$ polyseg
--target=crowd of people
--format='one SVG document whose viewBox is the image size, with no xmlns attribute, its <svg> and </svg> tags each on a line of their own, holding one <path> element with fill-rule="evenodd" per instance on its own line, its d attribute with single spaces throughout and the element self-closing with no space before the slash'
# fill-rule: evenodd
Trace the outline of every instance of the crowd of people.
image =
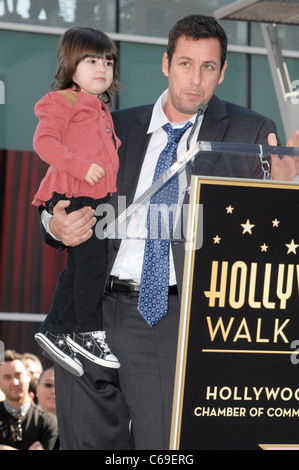
<svg viewBox="0 0 299 470">
<path fill-rule="evenodd" d="M 54 369 L 51 367 L 44 370 L 38 357 L 30 353 L 20 354 L 12 350 L 5 350 L 4 362 L 0 364 L 0 450 L 52 450 L 55 446 L 58 435 L 57 425 L 54 380 Z"/>
<path fill-rule="evenodd" d="M 98 334 L 84 342 L 89 330 L 83 330 L 80 350 L 71 335 L 81 332 L 69 314 L 75 310 L 74 296 L 60 296 L 60 308 L 48 315 L 39 335 L 43 335 L 42 346 L 54 361 L 57 413 L 59 424 L 59 445 L 62 450 L 169 449 L 172 405 L 184 264 L 185 245 L 183 241 L 145 240 L 141 229 L 139 240 L 107 240 L 105 291 L 93 279 L 94 295 L 87 300 L 89 309 L 92 299 L 101 299 L 101 333 L 105 333 L 120 363 L 121 368 L 103 367 L 87 356 L 86 349 L 103 350 L 103 337 Z M 128 205 L 141 196 L 176 160 L 183 157 L 188 145 L 193 146 L 197 140 L 206 141 L 277 145 L 277 131 L 274 121 L 253 111 L 219 99 L 215 94 L 218 87 L 224 80 L 226 68 L 227 36 L 214 18 L 191 14 L 181 20 L 170 30 L 167 50 L 162 57 L 162 72 L 168 80 L 168 87 L 152 105 L 145 105 L 112 113 L 115 135 L 121 140 L 117 189 L 111 199 L 112 207 L 117 207 L 119 197 L 126 197 Z M 50 372 L 42 374 L 33 368 L 29 358 L 6 350 L 4 361 L 0 366 L 0 386 L 6 397 L 0 405 L 0 449 L 51 449 L 57 440 L 56 417 L 50 411 L 50 390 L 54 381 Z M 101 138 L 112 155 L 118 148 L 110 117 L 103 103 L 97 102 L 97 121 L 86 121 L 86 116 L 93 116 L 98 85 L 106 91 L 111 84 L 111 72 L 117 61 L 100 43 L 93 49 L 91 40 L 99 36 L 96 31 L 84 28 L 80 33 L 88 45 L 80 56 L 81 60 L 63 60 L 58 68 L 66 80 L 52 96 L 51 111 L 45 106 L 47 137 L 51 134 L 66 137 L 60 126 L 72 118 L 76 126 L 95 122 L 103 134 Z M 66 210 L 73 201 L 61 199 L 54 206 L 40 205 L 43 236 L 48 244 L 58 249 L 71 248 L 90 241 L 96 221 L 95 210 L 89 206 L 70 211 Z M 205 159 L 200 153 L 194 158 L 192 174 L 213 177 L 263 179 L 263 172 L 258 159 L 253 162 L 231 158 L 220 159 L 218 154 Z M 155 203 L 171 205 L 176 201 L 181 211 L 185 199 L 188 203 L 188 174 L 183 174 L 167 183 L 166 189 Z M 290 181 L 299 175 L 299 159 L 280 159 L 273 157 L 271 161 L 271 178 Z M 69 144 L 56 138 L 60 145 L 60 155 L 66 155 L 67 169 L 79 172 L 79 164 L 74 165 L 74 151 L 70 156 Z M 73 126 L 68 143 L 76 137 L 77 148 L 100 143 L 100 138 L 78 140 L 80 133 Z M 69 287 L 74 278 L 72 260 L 69 255 L 67 269 L 60 275 L 59 282 Z M 80 179 L 88 182 L 90 169 L 95 167 L 82 151 L 85 172 L 80 173 Z M 299 145 L 299 130 L 287 144 L 292 147 Z M 60 50 L 74 53 L 74 47 Z M 99 184 L 103 175 L 92 182 Z M 105 119 L 105 126 L 98 124 Z M 100 251 L 93 251 L 100 258 Z M 76 355 L 79 350 L 80 362 Z"/>
</svg>

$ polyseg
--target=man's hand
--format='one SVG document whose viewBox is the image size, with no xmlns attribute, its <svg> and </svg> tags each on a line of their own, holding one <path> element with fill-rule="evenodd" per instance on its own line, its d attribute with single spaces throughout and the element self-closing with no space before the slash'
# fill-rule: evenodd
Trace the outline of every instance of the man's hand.
<svg viewBox="0 0 299 470">
<path fill-rule="evenodd" d="M 92 228 L 95 224 L 97 220 L 94 216 L 95 212 L 91 207 L 85 207 L 69 214 L 66 213 L 65 208 L 70 205 L 70 201 L 60 200 L 54 208 L 53 215 L 49 226 L 52 234 L 62 242 L 66 246 L 70 247 L 79 245 L 89 239 L 93 233 Z"/>
<path fill-rule="evenodd" d="M 101 179 L 105 176 L 105 170 L 100 166 L 94 163 L 92 163 L 85 177 L 85 179 L 89 184 L 94 185 L 99 183 Z"/>
<path fill-rule="evenodd" d="M 44 450 L 44 448 L 40 442 L 39 441 L 35 441 L 28 449 L 29 450 Z M 16 450 L 18 449 L 5 445 L 0 445 L 0 452 L 1 450 L 8 451 L 12 450 Z"/>
<path fill-rule="evenodd" d="M 44 448 L 40 442 L 38 441 L 34 442 L 28 449 L 29 450 L 44 450 Z"/>
<path fill-rule="evenodd" d="M 290 139 L 287 144 L 287 146 L 294 147 L 299 147 L 299 130 L 297 130 L 297 132 L 296 130 Z"/>
<path fill-rule="evenodd" d="M 299 157 L 290 156 L 286 156 L 282 159 L 275 155 L 272 155 L 271 158 L 272 164 L 271 173 L 273 180 L 286 181 L 292 181 L 299 173 Z M 293 147 L 299 147 L 299 129 L 292 136 L 288 142 L 286 146 Z M 277 139 L 274 133 L 268 135 L 268 144 L 271 146 L 277 146 Z"/>
</svg>

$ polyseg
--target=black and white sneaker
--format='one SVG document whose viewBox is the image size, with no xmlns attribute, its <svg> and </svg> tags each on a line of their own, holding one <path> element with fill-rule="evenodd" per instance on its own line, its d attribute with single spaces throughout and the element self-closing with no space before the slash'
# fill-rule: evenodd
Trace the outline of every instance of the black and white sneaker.
<svg viewBox="0 0 299 470">
<path fill-rule="evenodd" d="M 34 337 L 37 342 L 49 355 L 52 359 L 62 367 L 68 371 L 76 376 L 80 377 L 84 374 L 83 366 L 67 343 L 67 335 L 61 334 L 54 334 L 48 331 L 41 333 L 43 332 L 36 333 Z"/>
<path fill-rule="evenodd" d="M 73 333 L 66 338 L 68 344 L 72 350 L 79 353 L 91 361 L 99 365 L 110 368 L 118 369 L 120 366 L 118 359 L 112 354 L 108 346 L 105 341 L 106 335 L 104 331 L 98 331 L 94 332 L 78 333 Z"/>
</svg>

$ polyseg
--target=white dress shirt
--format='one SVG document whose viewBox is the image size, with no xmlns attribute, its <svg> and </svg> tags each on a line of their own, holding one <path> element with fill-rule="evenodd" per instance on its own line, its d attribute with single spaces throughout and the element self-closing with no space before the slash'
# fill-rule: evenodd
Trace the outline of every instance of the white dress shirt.
<svg viewBox="0 0 299 470">
<path fill-rule="evenodd" d="M 153 179 L 155 170 L 159 156 L 167 143 L 167 133 L 161 128 L 169 122 L 163 110 L 165 104 L 167 99 L 168 89 L 159 98 L 154 107 L 150 124 L 147 132 L 151 137 L 141 171 L 134 199 L 135 200 L 140 196 L 151 186 Z M 145 244 L 145 239 L 130 239 L 128 240 L 122 240 L 111 274 L 121 279 L 133 280 L 140 285 L 143 264 L 143 260 Z M 142 210 L 142 213 L 136 212 L 130 219 L 127 229 L 128 234 L 133 233 L 140 238 L 145 238 L 146 230 L 146 220 L 147 210 Z M 185 171 L 179 175 L 179 206 L 183 201 L 187 183 Z M 187 150 L 187 140 L 192 127 L 184 134 L 178 146 L 177 154 L 179 159 L 184 155 Z M 170 249 L 170 285 L 176 285 L 176 278 L 172 252 Z M 195 144 L 202 121 L 202 117 L 200 117 L 197 128 L 190 143 L 191 146 Z M 178 123 L 171 123 L 173 128 L 183 128 L 188 121 L 187 121 Z M 196 116 L 195 114 L 189 121 L 194 123 Z"/>
</svg>

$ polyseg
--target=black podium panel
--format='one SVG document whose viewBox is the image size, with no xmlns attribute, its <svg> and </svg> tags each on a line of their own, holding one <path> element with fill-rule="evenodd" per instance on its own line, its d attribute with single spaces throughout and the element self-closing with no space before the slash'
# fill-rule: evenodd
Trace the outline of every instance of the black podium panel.
<svg viewBox="0 0 299 470">
<path fill-rule="evenodd" d="M 297 185 L 277 184 L 273 182 L 237 181 L 216 179 L 212 180 L 193 177 L 191 197 L 192 208 L 189 213 L 189 237 L 203 230 L 203 247 L 193 250 L 197 242 L 191 240 L 186 255 L 172 426 L 171 448 L 183 450 L 210 449 L 234 449 L 253 450 L 272 448 L 296 448 L 299 438 L 299 189 Z M 203 223 L 201 227 L 197 222 L 197 204 L 203 205 Z"/>
</svg>

